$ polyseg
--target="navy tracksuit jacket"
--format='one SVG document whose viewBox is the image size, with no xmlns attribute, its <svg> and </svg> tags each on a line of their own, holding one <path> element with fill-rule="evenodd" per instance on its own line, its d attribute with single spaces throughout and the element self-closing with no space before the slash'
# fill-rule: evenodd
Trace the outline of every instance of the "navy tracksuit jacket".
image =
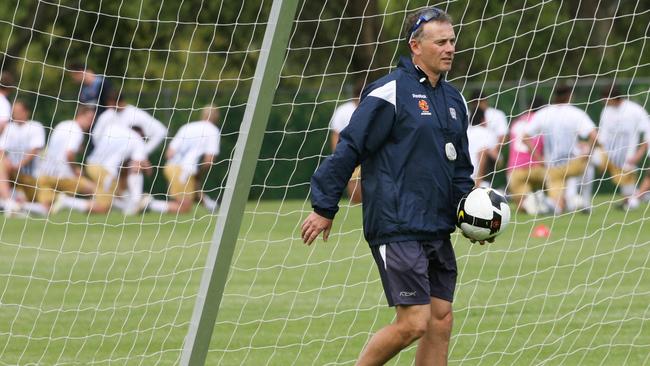
<svg viewBox="0 0 650 366">
<path fill-rule="evenodd" d="M 431 240 L 448 238 L 455 229 L 457 205 L 461 197 L 470 191 L 475 184 L 470 176 L 474 170 L 469 157 L 467 133 L 468 120 L 466 103 L 460 92 L 441 78 L 435 87 L 431 86 L 425 74 L 415 66 L 409 58 L 402 57 L 396 70 L 369 85 L 364 91 L 359 106 L 352 116 L 350 123 L 341 133 L 334 153 L 321 164 L 311 179 L 311 200 L 315 213 L 333 219 L 338 209 L 338 202 L 356 166 L 361 163 L 364 235 L 370 246 L 412 240 Z M 453 144 L 457 156 L 455 161 L 448 159 L 445 149 L 447 141 Z"/>
</svg>

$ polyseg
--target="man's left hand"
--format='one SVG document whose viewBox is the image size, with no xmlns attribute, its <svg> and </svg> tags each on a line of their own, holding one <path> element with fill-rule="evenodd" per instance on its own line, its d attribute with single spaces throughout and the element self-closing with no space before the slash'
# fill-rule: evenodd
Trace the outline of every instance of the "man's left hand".
<svg viewBox="0 0 650 366">
<path fill-rule="evenodd" d="M 462 235 L 466 238 L 469 239 L 472 244 L 476 243 L 477 241 L 480 245 L 484 245 L 487 241 L 487 243 L 493 243 L 495 240 L 494 236 L 486 240 L 478 240 L 471 238 L 468 236 L 461 230 Z"/>
</svg>

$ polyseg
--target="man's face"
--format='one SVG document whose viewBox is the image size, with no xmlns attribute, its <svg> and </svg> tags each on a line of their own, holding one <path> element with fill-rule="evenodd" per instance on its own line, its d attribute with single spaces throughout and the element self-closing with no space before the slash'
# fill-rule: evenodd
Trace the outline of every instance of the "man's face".
<svg viewBox="0 0 650 366">
<path fill-rule="evenodd" d="M 417 58 L 419 64 L 427 70 L 424 71 L 432 72 L 436 74 L 440 74 L 449 71 L 451 68 L 455 51 L 455 34 L 452 25 L 447 22 L 431 21 L 422 25 L 422 33 L 418 39 L 411 40 L 411 47 L 414 57 Z"/>
<path fill-rule="evenodd" d="M 82 71 L 71 71 L 70 74 L 73 80 L 78 83 L 82 83 L 84 80 L 84 72 Z"/>
<path fill-rule="evenodd" d="M 23 103 L 14 103 L 12 109 L 12 120 L 15 122 L 20 123 L 24 123 L 29 120 L 30 114 L 28 110 Z"/>
</svg>

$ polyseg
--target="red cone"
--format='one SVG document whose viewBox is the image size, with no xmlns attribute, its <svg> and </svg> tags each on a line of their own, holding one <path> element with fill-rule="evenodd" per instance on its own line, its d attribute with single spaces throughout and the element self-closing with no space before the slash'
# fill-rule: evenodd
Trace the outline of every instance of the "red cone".
<svg viewBox="0 0 650 366">
<path fill-rule="evenodd" d="M 547 226 L 543 224 L 540 224 L 533 228 L 533 231 L 531 236 L 537 238 L 546 238 L 550 236 L 550 230 Z"/>
</svg>

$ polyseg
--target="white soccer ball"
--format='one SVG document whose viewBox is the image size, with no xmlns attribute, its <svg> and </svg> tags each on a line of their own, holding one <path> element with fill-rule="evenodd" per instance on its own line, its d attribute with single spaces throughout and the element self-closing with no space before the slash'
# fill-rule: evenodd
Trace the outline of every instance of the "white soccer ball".
<svg viewBox="0 0 650 366">
<path fill-rule="evenodd" d="M 474 189 L 459 202 L 457 214 L 457 224 L 466 236 L 475 240 L 481 241 L 496 237 L 508 226 L 510 219 L 510 210 L 506 198 L 499 192 L 491 188 L 478 187 Z"/>
</svg>

